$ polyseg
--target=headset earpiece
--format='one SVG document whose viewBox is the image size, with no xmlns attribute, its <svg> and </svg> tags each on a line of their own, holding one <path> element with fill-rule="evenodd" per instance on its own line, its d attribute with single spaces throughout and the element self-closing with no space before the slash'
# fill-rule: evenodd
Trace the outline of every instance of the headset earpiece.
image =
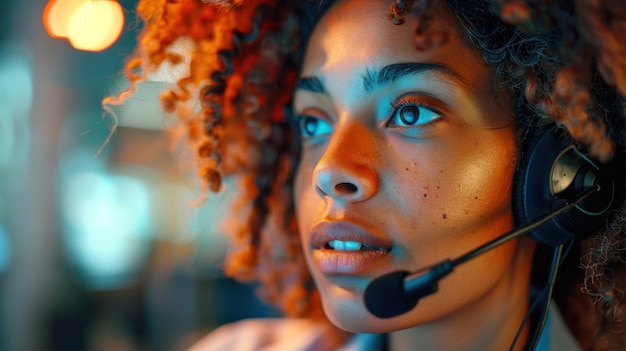
<svg viewBox="0 0 626 351">
<path fill-rule="evenodd" d="M 555 124 L 538 128 L 531 128 L 522 143 L 522 152 L 513 187 L 513 209 L 517 227 L 523 225 L 551 211 L 557 202 L 568 201 L 596 184 L 600 185 L 600 191 L 593 195 L 570 211 L 555 218 L 527 234 L 535 240 L 553 246 L 559 245 L 577 237 L 596 233 L 602 227 L 607 212 L 613 202 L 615 195 L 615 172 L 611 172 L 609 167 L 593 161 L 571 142 Z"/>
</svg>

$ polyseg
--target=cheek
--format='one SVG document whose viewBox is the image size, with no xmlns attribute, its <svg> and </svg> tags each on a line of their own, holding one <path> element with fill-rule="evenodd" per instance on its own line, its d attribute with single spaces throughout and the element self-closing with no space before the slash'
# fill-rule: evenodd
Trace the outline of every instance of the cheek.
<svg viewBox="0 0 626 351">
<path fill-rule="evenodd" d="M 464 162 L 456 162 L 457 167 L 442 172 L 441 178 L 446 180 L 449 188 L 448 191 L 454 193 L 459 200 L 467 206 L 466 211 L 471 211 L 473 207 L 480 208 L 491 208 L 500 204 L 510 206 L 512 181 L 514 176 L 515 162 L 515 151 L 496 152 L 490 151 L 465 156 Z"/>
<path fill-rule="evenodd" d="M 509 133 L 503 133 L 503 137 L 489 139 L 473 138 L 482 141 L 464 144 L 460 141 L 437 146 L 401 160 L 394 160 L 393 163 L 403 163 L 407 166 L 397 168 L 393 176 L 389 181 L 394 190 L 394 196 L 397 200 L 396 210 L 402 212 L 401 217 L 409 219 L 409 226 L 422 229 L 425 236 L 434 233 L 427 244 L 440 245 L 438 238 L 445 237 L 449 245 L 451 237 L 459 235 L 459 245 L 466 240 L 482 240 L 508 230 L 512 224 L 511 193 L 516 161 L 516 149 L 514 140 Z M 470 233 L 485 233 L 483 234 L 466 236 Z M 407 150 L 399 155 L 409 154 Z"/>
<path fill-rule="evenodd" d="M 305 189 L 310 186 L 311 182 L 311 172 L 308 172 L 303 166 L 301 161 L 296 170 L 294 189 L 294 203 L 296 215 L 299 223 L 300 221 L 302 212 L 307 213 L 301 209 L 307 204 L 307 201 L 303 201 Z"/>
<path fill-rule="evenodd" d="M 467 148 L 470 152 L 462 156 L 463 162 L 458 162 L 451 168 L 443 172 L 441 178 L 446 180 L 447 188 L 444 197 L 446 201 L 444 206 L 451 226 L 460 223 L 470 232 L 497 233 L 508 230 L 511 223 L 512 213 L 511 201 L 512 187 L 516 161 L 516 151 L 514 141 L 510 138 L 502 140 L 497 139 L 485 142 L 476 142 L 473 148 Z M 495 234 L 484 234 L 489 237 Z"/>
<path fill-rule="evenodd" d="M 294 202 L 296 217 L 299 228 L 300 236 L 304 232 L 308 232 L 308 228 L 311 227 L 313 221 L 314 207 L 318 205 L 314 197 L 316 195 L 314 186 L 313 185 L 312 174 L 314 166 L 307 158 L 302 158 L 299 163 L 296 171 L 294 187 Z"/>
</svg>

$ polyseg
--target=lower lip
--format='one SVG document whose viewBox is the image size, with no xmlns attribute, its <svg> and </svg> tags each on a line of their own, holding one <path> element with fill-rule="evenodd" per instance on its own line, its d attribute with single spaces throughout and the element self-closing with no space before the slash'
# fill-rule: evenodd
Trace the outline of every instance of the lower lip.
<svg viewBox="0 0 626 351">
<path fill-rule="evenodd" d="M 389 252 L 385 251 L 338 251 L 326 249 L 315 249 L 313 252 L 313 261 L 316 267 L 321 273 L 328 274 L 336 274 L 340 275 L 355 274 L 363 272 L 378 266 L 389 257 Z"/>
</svg>

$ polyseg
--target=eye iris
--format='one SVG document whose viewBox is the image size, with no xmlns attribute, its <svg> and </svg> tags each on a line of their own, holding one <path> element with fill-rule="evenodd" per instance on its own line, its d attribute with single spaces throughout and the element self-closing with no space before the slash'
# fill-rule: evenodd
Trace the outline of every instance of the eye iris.
<svg viewBox="0 0 626 351">
<path fill-rule="evenodd" d="M 317 119 L 313 118 L 306 118 L 304 121 L 303 129 L 307 135 L 313 135 L 316 131 L 318 126 L 318 122 Z"/>
<path fill-rule="evenodd" d="M 418 121 L 419 115 L 419 111 L 417 106 L 405 106 L 400 109 L 399 113 L 401 121 L 405 124 L 409 125 L 413 124 Z"/>
</svg>

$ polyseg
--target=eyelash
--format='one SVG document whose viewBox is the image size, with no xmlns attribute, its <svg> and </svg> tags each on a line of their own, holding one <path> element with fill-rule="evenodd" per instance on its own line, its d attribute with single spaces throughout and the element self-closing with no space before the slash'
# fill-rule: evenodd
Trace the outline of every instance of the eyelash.
<svg viewBox="0 0 626 351">
<path fill-rule="evenodd" d="M 391 102 L 391 106 L 392 110 L 388 119 L 387 118 L 386 126 L 390 127 L 409 128 L 421 128 L 425 125 L 435 122 L 441 118 L 442 114 L 439 109 L 432 106 L 432 104 L 424 103 L 424 98 L 411 95 L 401 97 Z M 422 112 L 419 110 L 425 110 L 429 112 L 430 116 L 426 114 L 427 121 L 423 123 L 414 125 L 407 125 L 403 126 L 399 125 L 393 121 L 405 107 L 415 107 L 418 109 L 417 113 L 418 115 L 413 123 L 419 122 L 422 117 Z M 408 124 L 404 121 L 402 122 Z"/>
<path fill-rule="evenodd" d="M 432 104 L 424 103 L 425 98 L 413 95 L 402 96 L 390 103 L 392 109 L 385 123 L 385 127 L 398 128 L 409 134 L 414 134 L 418 133 L 428 125 L 433 123 L 440 119 L 442 114 L 438 109 L 432 106 Z M 293 113 L 289 119 L 301 140 L 312 140 L 327 134 L 332 131 L 332 126 L 324 119 L 315 115 L 299 114 Z M 413 111 L 415 116 L 414 121 L 408 122 L 401 113 L 404 107 L 415 107 L 418 111 Z M 319 135 L 308 135 L 305 131 L 307 122 L 315 122 L 315 129 L 312 133 L 316 132 L 318 127 L 322 127 L 322 133 Z M 402 119 L 400 124 L 396 119 Z"/>
<path fill-rule="evenodd" d="M 328 129 L 332 129 L 330 123 L 323 118 L 313 115 L 292 113 L 289 119 L 292 126 L 296 132 L 299 139 L 304 140 L 313 140 L 328 133 Z M 307 122 L 314 122 L 316 130 L 320 125 L 321 122 L 321 128 L 325 131 L 319 135 L 308 135 L 305 131 Z"/>
</svg>

